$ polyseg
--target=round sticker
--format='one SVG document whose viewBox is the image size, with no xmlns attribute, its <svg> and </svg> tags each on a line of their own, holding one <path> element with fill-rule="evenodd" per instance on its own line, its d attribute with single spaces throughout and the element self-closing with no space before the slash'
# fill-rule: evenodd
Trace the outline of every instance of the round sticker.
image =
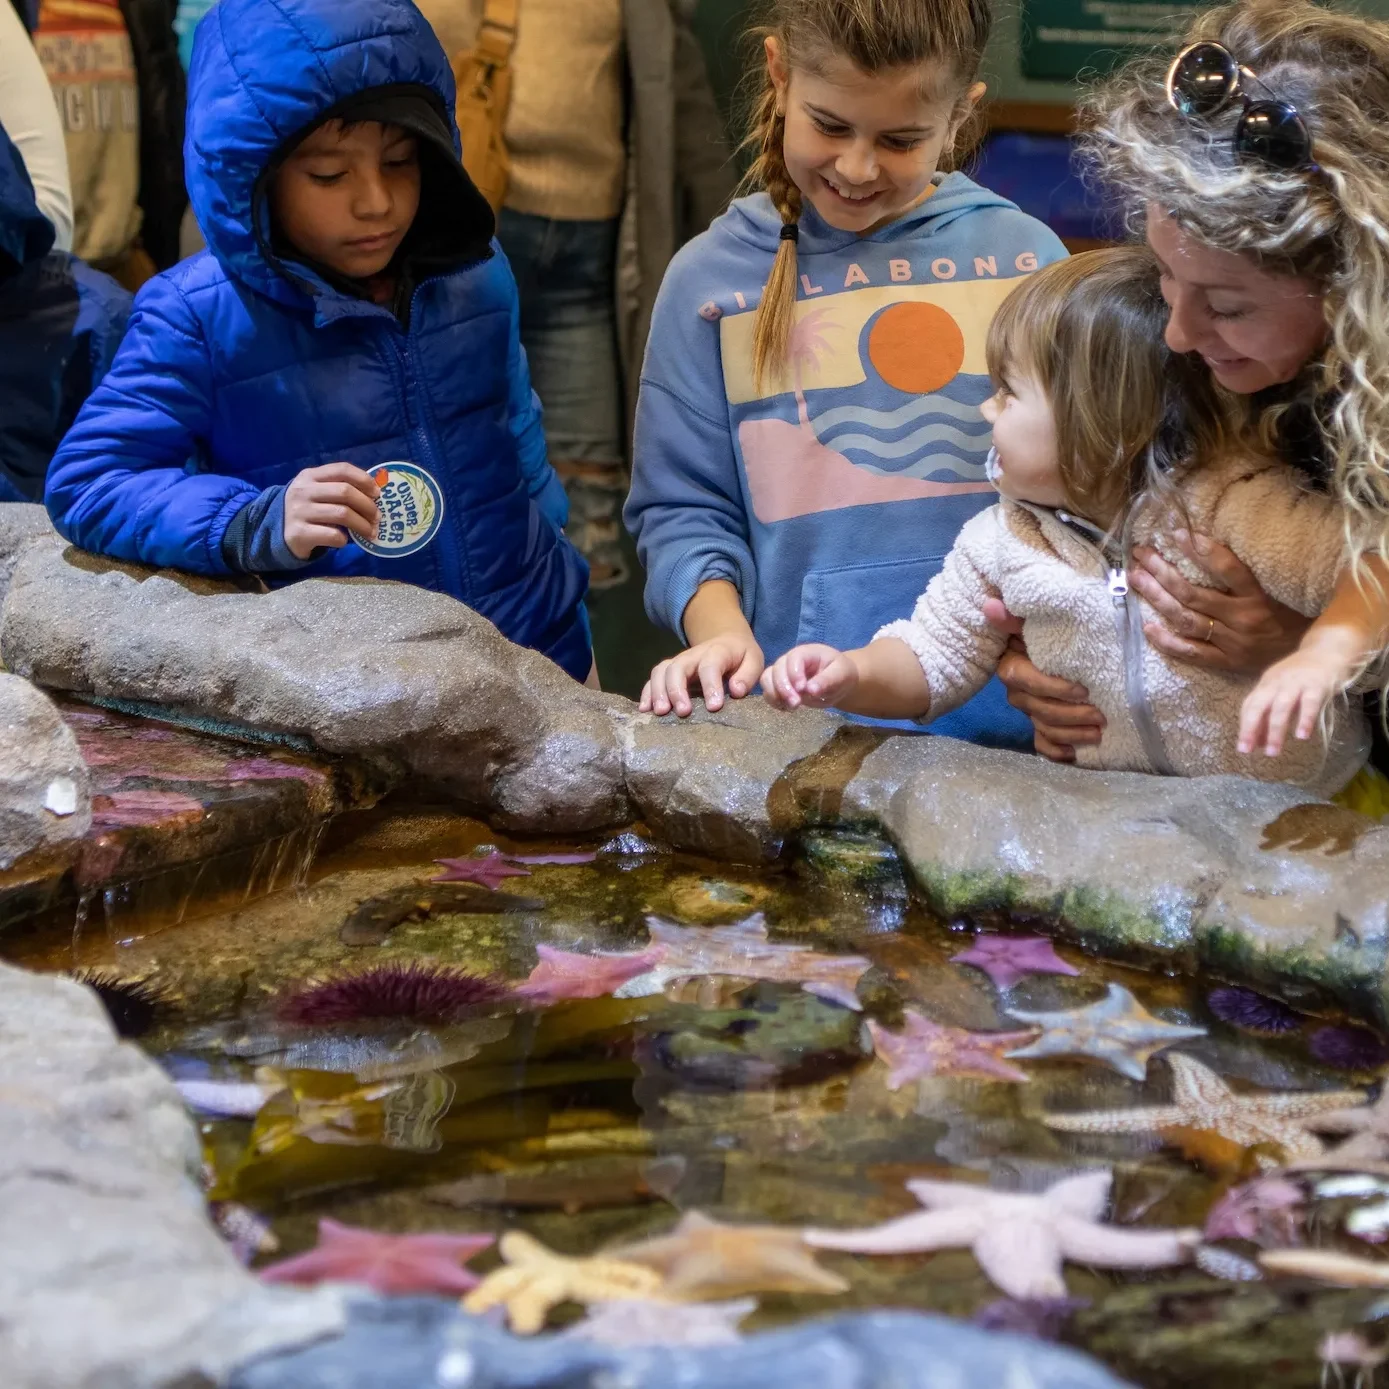
<svg viewBox="0 0 1389 1389">
<path fill-rule="evenodd" d="M 386 558 L 404 557 L 421 549 L 433 539 L 441 525 L 444 509 L 443 493 L 435 479 L 423 468 L 408 462 L 390 462 L 373 469 L 373 477 L 381 491 L 378 500 L 379 521 L 376 535 L 370 541 L 354 536 L 356 543 L 369 553 Z"/>
</svg>

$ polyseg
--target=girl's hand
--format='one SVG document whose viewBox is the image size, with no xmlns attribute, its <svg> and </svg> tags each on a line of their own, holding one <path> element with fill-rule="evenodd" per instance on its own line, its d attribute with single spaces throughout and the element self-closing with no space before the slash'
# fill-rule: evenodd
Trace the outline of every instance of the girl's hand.
<svg viewBox="0 0 1389 1389">
<path fill-rule="evenodd" d="M 764 673 L 761 682 L 765 697 L 774 707 L 794 709 L 802 704 L 818 708 L 832 707 L 852 693 L 859 680 L 859 669 L 851 656 L 827 645 L 811 643 L 793 648 Z"/>
<path fill-rule="evenodd" d="M 1008 691 L 1009 703 L 1033 721 L 1035 751 L 1055 762 L 1074 762 L 1076 746 L 1100 744 L 1106 722 L 1100 710 L 1088 702 L 1088 691 L 1084 686 L 1044 674 L 1029 659 L 1021 638 L 1022 624 L 999 599 L 986 599 L 983 616 L 998 630 L 1009 635 L 1010 640 L 996 672 Z"/>
<path fill-rule="evenodd" d="M 1145 634 L 1155 647 L 1179 661 L 1209 669 L 1256 675 L 1296 649 L 1311 621 L 1268 597 L 1247 567 L 1228 548 L 1203 536 L 1176 530 L 1172 537 L 1186 556 L 1229 588 L 1228 593 L 1192 584 L 1150 547 L 1136 547 L 1129 581 L 1156 611 L 1162 621 L 1145 623 Z"/>
<path fill-rule="evenodd" d="M 763 671 L 765 663 L 763 652 L 750 634 L 733 633 L 715 637 L 695 645 L 673 658 L 660 662 L 642 691 L 639 712 L 664 715 L 673 711 L 681 718 L 691 715 L 693 707 L 688 688 L 692 680 L 698 680 L 707 711 L 716 712 L 724 705 L 724 677 L 729 696 L 736 699 L 745 697 L 753 688 Z"/>
<path fill-rule="evenodd" d="M 1296 652 L 1268 669 L 1243 704 L 1238 739 L 1238 749 L 1241 754 L 1251 754 L 1261 744 L 1267 757 L 1276 757 L 1282 752 L 1290 724 L 1299 740 L 1308 740 L 1315 730 L 1323 709 L 1340 693 L 1354 676 L 1354 666 L 1329 659 L 1325 651 L 1313 648 Z"/>
<path fill-rule="evenodd" d="M 342 548 L 349 542 L 349 532 L 370 540 L 377 532 L 379 515 L 376 503 L 380 490 L 370 474 L 345 461 L 302 470 L 287 486 L 284 498 L 284 537 L 287 548 L 300 560 L 309 560 L 319 547 Z"/>
</svg>

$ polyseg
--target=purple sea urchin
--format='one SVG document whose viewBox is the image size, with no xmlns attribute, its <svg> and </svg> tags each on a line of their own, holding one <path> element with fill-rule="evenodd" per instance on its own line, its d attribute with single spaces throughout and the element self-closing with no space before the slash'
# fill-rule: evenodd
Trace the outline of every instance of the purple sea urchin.
<svg viewBox="0 0 1389 1389">
<path fill-rule="evenodd" d="M 146 980 L 124 976 L 110 970 L 86 968 L 71 972 L 70 977 L 92 989 L 101 1001 L 117 1033 L 125 1039 L 137 1038 L 146 1034 L 169 1003 L 169 996 L 155 985 Z"/>
<path fill-rule="evenodd" d="M 1300 1014 L 1278 1001 L 1239 986 L 1223 986 L 1211 990 L 1206 997 L 1207 1006 L 1216 1018 L 1242 1030 L 1258 1035 L 1279 1036 L 1296 1030 L 1301 1024 Z"/>
<path fill-rule="evenodd" d="M 424 1023 L 449 1023 L 474 1008 L 494 1003 L 508 994 L 506 983 L 493 977 L 476 975 L 414 961 L 408 964 L 388 963 L 355 974 L 343 975 L 297 989 L 281 998 L 276 1011 L 283 1022 L 310 1025 L 323 1025 L 386 1019 L 398 1019 Z"/>
<path fill-rule="evenodd" d="M 1389 1062 L 1389 1045 L 1375 1033 L 1365 1027 L 1346 1025 L 1339 1026 L 1329 1025 L 1317 1029 L 1309 1040 L 1309 1049 L 1316 1059 L 1337 1069 L 1349 1071 L 1373 1071 L 1379 1069 Z"/>
</svg>

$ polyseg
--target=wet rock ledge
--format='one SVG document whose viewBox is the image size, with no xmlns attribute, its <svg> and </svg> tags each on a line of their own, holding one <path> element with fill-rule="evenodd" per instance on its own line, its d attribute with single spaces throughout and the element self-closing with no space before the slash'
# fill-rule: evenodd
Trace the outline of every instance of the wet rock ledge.
<svg viewBox="0 0 1389 1389">
<path fill-rule="evenodd" d="M 849 825 L 878 832 L 894 842 L 924 898 L 950 916 L 1019 915 L 1104 953 L 1187 971 L 1210 970 L 1310 1007 L 1327 998 L 1381 1023 L 1389 1021 L 1384 968 L 1389 940 L 1389 830 L 1288 787 L 1224 777 L 1181 780 L 1087 772 L 935 737 L 884 736 L 818 712 L 781 715 L 752 700 L 682 723 L 639 715 L 629 701 L 578 687 L 542 657 L 509 644 L 485 621 L 447 596 L 377 581 L 308 581 L 264 594 L 96 559 L 41 533 L 20 545 L 0 627 L 0 657 L 7 669 L 49 690 L 158 707 L 161 716 L 252 736 L 293 737 L 324 754 L 350 756 L 456 800 L 507 830 L 569 834 L 642 819 L 674 846 L 753 863 L 777 860 L 807 827 Z"/>
</svg>

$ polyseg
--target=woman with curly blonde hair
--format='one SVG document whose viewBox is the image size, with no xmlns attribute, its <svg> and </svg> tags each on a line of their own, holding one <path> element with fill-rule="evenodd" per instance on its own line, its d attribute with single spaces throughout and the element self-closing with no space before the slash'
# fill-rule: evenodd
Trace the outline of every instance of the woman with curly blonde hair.
<svg viewBox="0 0 1389 1389">
<path fill-rule="evenodd" d="M 1086 105 L 1084 149 L 1099 179 L 1123 198 L 1134 232 L 1145 236 L 1161 264 L 1171 349 L 1200 356 L 1243 425 L 1308 473 L 1308 486 L 1333 489 L 1346 508 L 1348 565 L 1334 603 L 1312 629 L 1263 594 L 1233 554 L 1199 536 L 1179 538 L 1214 583 L 1191 585 L 1150 550 L 1137 553 L 1133 580 L 1162 621 L 1150 623 L 1149 636 L 1167 654 L 1202 667 L 1246 672 L 1275 666 L 1254 697 L 1241 742 L 1281 749 L 1283 723 L 1296 713 L 1298 735 L 1310 736 L 1319 710 L 1384 642 L 1380 580 L 1389 522 L 1389 25 L 1301 0 L 1246 0 L 1198 15 L 1175 62 L 1152 58 L 1132 64 L 1094 92 Z M 1074 700 L 1079 691 L 1039 677 L 1018 656 L 1004 673 L 1018 705 L 1035 718 L 1039 748 L 1064 757 L 1076 743 L 1098 741 L 1101 717 Z"/>
</svg>

